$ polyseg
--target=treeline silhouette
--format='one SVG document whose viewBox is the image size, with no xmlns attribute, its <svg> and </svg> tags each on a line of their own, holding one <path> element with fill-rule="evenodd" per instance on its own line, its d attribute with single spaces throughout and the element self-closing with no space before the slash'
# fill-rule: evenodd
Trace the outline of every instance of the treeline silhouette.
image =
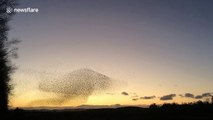
<svg viewBox="0 0 213 120">
<path fill-rule="evenodd" d="M 114 108 L 94 109 L 88 109 L 66 110 L 23 110 L 18 108 L 14 110 L 11 110 L 10 115 L 7 119 L 10 120 L 64 120 L 115 120 L 119 119 L 126 120 L 136 120 L 143 119 L 141 120 L 154 119 L 173 119 L 177 120 L 182 119 L 189 119 L 204 120 L 208 120 L 213 119 L 213 104 L 208 102 L 204 102 L 200 101 L 194 103 L 178 104 L 175 103 L 159 105 L 153 104 L 148 108 L 134 107 L 131 106 L 127 107 Z"/>
<path fill-rule="evenodd" d="M 11 9 L 9 10 L 13 9 L 17 4 L 17 0 L 0 0 L 0 118 L 1 120 L 8 116 L 10 114 L 8 110 L 9 102 L 9 96 L 11 92 L 12 87 L 13 87 L 11 83 L 10 82 L 11 78 L 11 74 L 14 70 L 15 66 L 11 64 L 11 59 L 13 58 L 17 58 L 17 54 L 16 50 L 19 49 L 15 47 L 14 44 L 17 44 L 19 41 L 15 39 L 13 40 L 9 40 L 8 37 L 8 32 L 9 30 L 8 23 L 11 19 L 11 17 L 15 14 L 12 12 L 6 10 Z"/>
<path fill-rule="evenodd" d="M 13 14 L 14 13 L 11 13 L 7 12 L 7 9 L 10 8 L 12 9 L 16 4 L 16 0 L 0 0 L 0 114 L 3 114 L 7 112 L 8 110 L 8 98 L 11 88 L 12 88 L 10 84 L 10 74 L 11 74 L 13 70 L 13 66 L 11 64 L 10 60 L 12 56 L 16 56 L 17 55 L 13 52 L 17 49 L 10 46 L 18 41 L 15 40 L 9 41 L 8 38 L 8 32 L 9 30 L 8 23 L 10 20 Z"/>
</svg>

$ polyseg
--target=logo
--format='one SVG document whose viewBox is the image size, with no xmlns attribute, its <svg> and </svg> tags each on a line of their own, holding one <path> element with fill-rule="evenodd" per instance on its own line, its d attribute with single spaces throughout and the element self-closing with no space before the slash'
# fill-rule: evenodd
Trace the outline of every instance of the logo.
<svg viewBox="0 0 213 120">
<path fill-rule="evenodd" d="M 6 12 L 6 13 L 10 14 L 14 12 L 15 13 L 38 13 L 39 11 L 39 9 L 37 8 L 33 8 L 29 7 L 25 8 L 15 8 L 7 7 Z"/>
<path fill-rule="evenodd" d="M 7 7 L 6 12 L 10 14 L 11 13 L 13 12 L 13 8 L 9 7 Z"/>
</svg>

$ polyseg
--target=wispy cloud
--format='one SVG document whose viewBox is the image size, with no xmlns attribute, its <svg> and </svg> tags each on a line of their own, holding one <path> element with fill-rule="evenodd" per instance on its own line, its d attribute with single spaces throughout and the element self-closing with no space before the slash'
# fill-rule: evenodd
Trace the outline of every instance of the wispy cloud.
<svg viewBox="0 0 213 120">
<path fill-rule="evenodd" d="M 208 93 L 203 93 L 202 95 L 198 95 L 194 98 L 197 99 L 201 99 L 206 97 L 210 97 L 213 96 L 212 93 L 206 92 Z"/>
<path fill-rule="evenodd" d="M 204 93 L 203 92 L 202 97 L 211 97 L 212 95 L 212 93 Z"/>
<path fill-rule="evenodd" d="M 213 94 L 209 92 L 205 92 L 207 93 L 204 93 L 200 95 L 195 95 L 191 93 L 185 93 L 184 95 L 180 95 L 181 97 L 192 98 L 197 99 L 201 99 L 207 97 L 211 97 L 212 95 Z"/>
<path fill-rule="evenodd" d="M 131 100 L 135 101 L 140 100 L 138 98 L 134 98 Z"/>
<path fill-rule="evenodd" d="M 198 95 L 194 98 L 197 99 L 201 99 L 204 98 L 200 95 Z"/>
<path fill-rule="evenodd" d="M 190 98 L 194 98 L 194 94 L 190 93 L 185 93 L 184 97 Z"/>
<path fill-rule="evenodd" d="M 140 97 L 140 99 L 144 99 L 148 100 L 149 99 L 153 99 L 157 97 L 155 96 L 143 96 L 145 97 Z"/>
<path fill-rule="evenodd" d="M 171 94 L 167 95 L 160 97 L 160 100 L 173 100 L 173 98 L 177 95 L 175 94 Z"/>
<path fill-rule="evenodd" d="M 130 94 L 128 93 L 124 91 L 124 92 L 121 93 L 122 95 L 127 96 Z"/>
</svg>

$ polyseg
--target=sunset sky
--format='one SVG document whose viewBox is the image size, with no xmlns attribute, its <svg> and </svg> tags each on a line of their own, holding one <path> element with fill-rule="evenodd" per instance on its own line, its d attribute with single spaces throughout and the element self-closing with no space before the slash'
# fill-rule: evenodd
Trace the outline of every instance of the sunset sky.
<svg viewBox="0 0 213 120">
<path fill-rule="evenodd" d="M 20 0 L 18 8 L 39 8 L 39 13 L 17 13 L 10 23 L 10 30 L 9 35 L 10 39 L 17 38 L 21 41 L 18 52 L 20 58 L 13 60 L 18 69 L 13 75 L 14 90 L 10 100 L 11 106 L 16 107 L 57 106 L 76 106 L 84 104 L 91 105 L 112 105 L 116 104 L 127 105 L 148 105 L 152 103 L 178 102 L 178 103 L 204 100 L 213 94 L 213 38 L 213 0 L 59 0 Z M 45 89 L 41 89 L 41 85 L 51 86 L 53 78 L 59 87 L 62 80 L 64 84 L 75 86 L 72 81 L 78 81 L 75 76 L 82 75 L 81 80 L 89 81 L 84 76 L 86 70 L 98 77 L 95 82 L 100 81 L 101 86 L 96 86 L 98 90 L 93 89 L 92 94 L 87 95 L 82 92 L 83 99 L 78 97 L 70 97 L 73 91 L 67 87 L 62 89 L 68 89 L 69 92 L 60 94 Z M 48 103 L 44 100 L 58 98 L 59 96 L 64 98 L 68 96 L 69 99 L 64 102 L 59 103 Z M 113 82 L 109 89 L 99 90 L 105 83 L 101 80 L 104 78 Z M 68 77 L 64 76 L 71 75 Z"/>
</svg>

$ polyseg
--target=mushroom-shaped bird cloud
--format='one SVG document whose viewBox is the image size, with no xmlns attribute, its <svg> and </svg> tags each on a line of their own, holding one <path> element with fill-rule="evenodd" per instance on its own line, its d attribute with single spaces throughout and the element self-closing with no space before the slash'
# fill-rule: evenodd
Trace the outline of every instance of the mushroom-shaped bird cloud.
<svg viewBox="0 0 213 120">
<path fill-rule="evenodd" d="M 111 78 L 107 76 L 97 72 L 90 69 L 78 69 L 80 70 L 76 70 L 66 75 L 61 78 L 54 79 L 50 79 L 44 80 L 39 83 L 39 90 L 43 92 L 48 92 L 53 93 L 57 95 L 57 98 L 52 98 L 52 100 L 48 99 L 46 102 L 53 104 L 61 104 L 73 98 L 79 98 L 87 100 L 88 97 L 94 93 L 96 93 L 104 91 L 108 89 L 112 86 L 112 80 Z M 51 101 L 56 101 L 58 102 L 51 103 Z"/>
</svg>

